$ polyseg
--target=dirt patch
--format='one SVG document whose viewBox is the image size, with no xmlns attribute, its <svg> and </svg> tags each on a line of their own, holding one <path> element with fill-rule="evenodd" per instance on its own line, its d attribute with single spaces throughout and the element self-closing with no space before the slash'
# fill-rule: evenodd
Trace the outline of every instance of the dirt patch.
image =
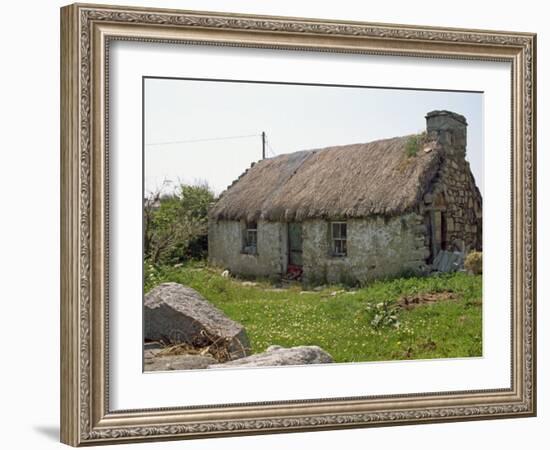
<svg viewBox="0 0 550 450">
<path fill-rule="evenodd" d="M 442 292 L 430 293 L 426 293 L 418 294 L 410 296 L 405 296 L 399 299 L 397 303 L 399 307 L 403 308 L 408 310 L 421 305 L 430 304 L 442 301 L 452 300 L 456 300 L 457 296 L 454 292 L 448 291 L 444 291 Z"/>
</svg>

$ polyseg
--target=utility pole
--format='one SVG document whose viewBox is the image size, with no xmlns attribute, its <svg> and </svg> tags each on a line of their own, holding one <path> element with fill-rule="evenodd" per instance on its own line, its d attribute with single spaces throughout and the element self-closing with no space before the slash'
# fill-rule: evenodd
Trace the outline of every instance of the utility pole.
<svg viewBox="0 0 550 450">
<path fill-rule="evenodd" d="M 265 159 L 266 157 L 266 134 L 263 130 L 261 135 L 262 137 L 262 159 Z"/>
</svg>

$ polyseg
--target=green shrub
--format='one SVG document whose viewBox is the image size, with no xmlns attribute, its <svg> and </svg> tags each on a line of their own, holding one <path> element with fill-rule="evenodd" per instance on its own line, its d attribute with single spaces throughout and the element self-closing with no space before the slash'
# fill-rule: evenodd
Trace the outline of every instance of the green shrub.
<svg viewBox="0 0 550 450">
<path fill-rule="evenodd" d="M 400 324 L 399 319 L 399 309 L 393 301 L 387 300 L 374 304 L 369 302 L 366 306 L 366 310 L 370 320 L 370 324 L 374 329 L 378 329 L 386 327 L 390 327 L 399 328 Z"/>
<path fill-rule="evenodd" d="M 406 153 L 408 157 L 413 157 L 417 155 L 420 145 L 420 140 L 418 136 L 413 136 L 409 137 L 406 143 Z"/>
<path fill-rule="evenodd" d="M 154 265 L 167 265 L 185 262 L 194 259 L 202 259 L 207 256 L 208 240 L 208 219 L 207 214 L 209 205 L 216 199 L 212 190 L 206 184 L 194 185 L 181 184 L 173 194 L 163 195 L 159 192 L 153 193 L 144 199 L 144 258 Z"/>
<path fill-rule="evenodd" d="M 467 270 L 472 273 L 476 275 L 482 274 L 482 252 L 472 251 L 466 257 L 464 265 Z"/>
</svg>

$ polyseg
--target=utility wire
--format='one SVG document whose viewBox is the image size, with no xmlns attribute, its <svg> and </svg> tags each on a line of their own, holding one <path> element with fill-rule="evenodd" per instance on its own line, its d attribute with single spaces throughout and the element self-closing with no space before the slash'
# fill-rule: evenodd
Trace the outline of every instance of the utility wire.
<svg viewBox="0 0 550 450">
<path fill-rule="evenodd" d="M 273 157 L 277 156 L 277 155 L 271 146 L 268 140 L 266 140 L 267 145 L 268 147 L 268 151 L 270 151 Z"/>
<path fill-rule="evenodd" d="M 262 135 L 254 134 L 252 135 L 229 136 L 221 137 L 207 138 L 187 140 L 171 141 L 160 142 L 146 143 L 146 146 L 154 146 L 169 145 L 187 143 L 193 143 L 211 141 L 227 140 L 244 138 L 257 137 Z"/>
</svg>

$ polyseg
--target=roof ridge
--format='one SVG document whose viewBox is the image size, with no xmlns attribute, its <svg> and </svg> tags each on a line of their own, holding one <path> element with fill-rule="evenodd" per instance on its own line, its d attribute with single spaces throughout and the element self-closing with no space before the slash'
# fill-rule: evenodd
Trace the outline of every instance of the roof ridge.
<svg viewBox="0 0 550 450">
<path fill-rule="evenodd" d="M 307 149 L 297 150 L 293 152 L 286 153 L 282 153 L 274 157 L 270 158 L 266 158 L 266 160 L 274 160 L 285 155 L 293 154 L 303 152 L 308 153 L 324 151 L 327 151 L 335 149 L 340 149 L 346 147 L 359 146 L 363 146 L 373 144 L 378 144 L 383 142 L 392 140 L 408 138 L 414 136 L 419 136 L 423 134 L 423 132 L 418 132 L 405 135 L 395 136 L 388 138 L 384 138 L 376 139 L 371 141 L 363 142 L 357 142 L 345 144 L 332 145 Z"/>
</svg>

